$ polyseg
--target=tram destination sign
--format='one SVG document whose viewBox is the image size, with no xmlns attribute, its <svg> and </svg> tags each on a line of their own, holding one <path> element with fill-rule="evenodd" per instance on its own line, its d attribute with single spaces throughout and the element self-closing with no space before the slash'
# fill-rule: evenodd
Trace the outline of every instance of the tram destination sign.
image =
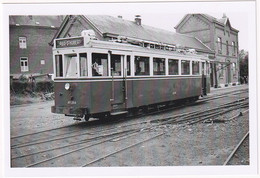
<svg viewBox="0 0 260 178">
<path fill-rule="evenodd" d="M 84 38 L 82 37 L 77 37 L 79 38 L 64 39 L 56 40 L 56 48 L 61 48 L 72 47 L 83 46 L 84 44 Z"/>
</svg>

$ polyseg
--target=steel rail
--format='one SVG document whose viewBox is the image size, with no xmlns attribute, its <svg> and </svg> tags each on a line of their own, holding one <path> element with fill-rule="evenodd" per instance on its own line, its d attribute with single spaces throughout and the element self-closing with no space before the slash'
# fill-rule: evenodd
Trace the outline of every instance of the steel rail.
<svg viewBox="0 0 260 178">
<path fill-rule="evenodd" d="M 128 134 L 134 131 L 135 133 L 136 129 L 131 129 L 124 131 L 120 132 L 107 135 L 105 135 L 97 137 L 90 138 L 78 141 L 79 142 L 75 142 L 65 145 L 56 147 L 44 150 L 39 151 L 24 155 L 22 155 L 11 158 L 12 160 L 24 157 L 31 156 L 37 154 L 43 153 L 45 152 L 52 151 L 68 147 L 78 145 L 85 143 L 87 143 L 93 140 L 97 141 L 99 139 L 106 138 L 104 137 L 114 136 L 120 134 Z"/>
<path fill-rule="evenodd" d="M 108 157 L 118 153 L 126 150 L 138 145 L 151 140 L 160 136 L 164 135 L 166 133 L 164 132 L 159 134 L 155 136 L 154 136 L 142 141 L 138 142 L 126 147 L 120 149 L 113 152 L 100 157 L 81 166 L 84 167 L 85 167 L 95 163 L 104 159 Z M 244 112 L 246 112 L 245 110 Z M 181 127 L 180 125 L 179 127 Z"/>
<path fill-rule="evenodd" d="M 165 124 L 172 123 L 176 124 L 182 122 L 189 121 L 191 117 L 193 117 L 192 119 L 194 120 L 194 116 L 196 116 L 196 118 L 205 116 L 205 115 L 209 117 L 207 117 L 201 120 L 205 120 L 214 116 L 227 112 L 229 111 L 219 112 L 218 113 L 208 116 L 209 115 L 209 113 L 203 114 L 206 111 L 205 110 L 201 111 L 198 111 L 187 113 L 171 116 L 169 120 L 169 118 L 164 118 L 159 120 Z M 105 137 L 114 135 L 115 134 L 119 134 L 123 132 L 118 132 L 110 134 L 102 135 L 98 135 L 100 136 L 84 139 L 83 143 L 88 142 L 95 139 L 101 139 Z M 65 145 L 65 146 L 56 147 L 52 149 L 49 149 L 42 151 L 34 153 L 29 154 L 31 155 L 35 155 L 33 154 L 45 152 L 53 150 L 67 147 L 72 146 L 76 144 L 81 144 L 82 142 L 83 141 L 78 141 L 78 142 Z M 46 140 L 45 142 L 41 142 L 33 143 L 25 145 L 21 145 L 20 147 L 28 146 L 37 144 L 44 143 L 50 141 L 54 141 L 52 140 Z M 139 125 L 150 122 L 150 123 L 155 121 L 154 120 L 150 120 L 150 121 L 141 122 L 134 124 L 130 124 L 133 125 Z M 181 120 L 177 120 L 173 121 L 173 116 L 174 118 L 179 117 L 181 117 Z M 28 155 L 24 155 L 22 156 L 11 158 L 14 159 L 21 157 L 30 156 Z M 215 112 L 215 108 L 208 110 L 206 110 L 207 112 L 211 110 Z M 74 135 L 71 137 L 70 138 L 81 135 L 83 133 L 76 135 Z M 120 126 L 121 128 L 123 127 L 127 127 L 130 125 L 123 125 L 125 126 Z M 226 107 L 227 104 L 224 104 L 222 105 Z M 129 130 L 125 130 L 127 131 L 122 131 L 125 132 L 129 132 Z M 158 119 L 154 119 L 157 121 L 158 121 Z M 65 137 L 63 138 L 67 138 L 69 137 Z M 202 114 L 198 114 L 201 113 L 203 113 Z M 199 122 L 197 121 L 195 121 L 195 122 Z M 53 139 L 56 140 L 58 139 Z M 19 147 L 14 147 L 17 148 Z M 231 110 L 233 110 L 232 108 Z M 60 139 L 62 139 L 61 137 Z"/>
<path fill-rule="evenodd" d="M 205 112 L 205 110 L 203 111 L 194 111 L 189 113 L 189 114 L 192 113 L 194 114 L 200 112 Z M 248 98 L 243 98 L 245 99 L 241 99 L 237 101 L 234 102 L 236 102 L 244 101 Z M 187 113 L 183 114 L 179 114 L 179 116 L 184 116 L 186 114 L 187 116 Z M 152 122 L 152 120 L 148 121 L 142 122 L 145 123 Z M 224 105 L 223 103 L 223 106 L 227 105 L 230 103 L 225 103 Z M 122 127 L 126 127 L 129 125 L 124 125 L 126 126 L 119 126 Z M 211 107 L 211 110 L 213 110 L 217 108 L 220 108 L 218 107 L 212 109 Z M 135 124 L 128 124 L 131 125 L 137 125 Z M 148 128 L 150 127 L 146 128 L 144 129 L 150 129 Z M 77 144 L 81 144 L 79 143 L 74 143 Z M 159 120 L 157 119 L 156 119 L 154 120 Z M 137 124 L 142 124 L 140 123 L 139 123 Z M 107 130 L 112 130 L 110 129 L 109 129 Z M 80 136 L 82 134 L 81 132 Z M 231 103 L 235 103 L 233 102 L 232 102 Z M 141 130 L 137 131 L 138 132 Z M 240 102 L 239 104 L 241 104 Z M 165 121 L 165 118 L 164 119 Z"/>
<path fill-rule="evenodd" d="M 133 147 L 146 142 L 156 138 L 165 134 L 164 132 L 162 133 L 161 133 L 149 138 L 136 143 L 131 145 L 115 151 L 104 156 L 98 158 L 92 161 L 81 166 L 81 167 L 85 167 L 89 165 L 99 161 L 110 156 L 118 153 Z"/>
<path fill-rule="evenodd" d="M 114 133 L 105 135 L 100 135 L 97 137 L 90 138 L 86 139 L 83 139 L 86 141 L 81 141 L 63 146 L 57 147 L 50 149 L 45 150 L 34 153 L 28 154 L 29 155 L 24 155 L 16 157 L 11 158 L 14 159 L 15 159 L 32 155 L 39 153 L 41 153 L 54 150 L 63 148 L 75 145 L 80 144 L 91 141 L 92 140 L 101 138 L 99 139 L 101 139 L 107 136 L 111 136 L 115 134 L 118 134 L 123 133 L 121 132 L 116 132 L 118 133 Z M 176 121 L 176 119 L 174 122 L 175 124 L 181 122 L 189 121 L 192 116 L 196 115 L 198 115 L 198 116 L 195 118 L 201 117 L 206 115 L 204 114 L 200 115 L 197 114 L 200 113 L 204 113 L 205 111 L 204 109 L 203 111 L 199 111 L 181 114 L 177 115 L 174 116 L 177 117 L 181 117 L 181 120 Z M 201 120 L 205 120 L 216 115 L 218 115 L 226 112 L 228 111 L 223 111 L 225 112 L 219 112 L 213 115 L 210 115 L 210 116 L 203 119 Z M 168 118 L 164 118 L 160 120 L 168 121 L 163 123 L 164 124 L 165 124 L 169 123 Z M 149 120 L 151 121 L 146 121 L 142 123 L 136 123 L 139 125 L 145 123 L 152 122 L 155 120 Z M 226 103 L 222 105 L 226 107 L 226 105 L 229 103 Z M 130 125 L 126 125 L 124 126 L 119 126 L 122 127 L 126 127 Z M 193 121 L 192 123 L 199 122 L 197 121 Z M 209 109 L 215 111 L 215 108 L 211 109 Z M 171 118 L 171 123 L 173 122 L 172 119 L 172 115 Z M 127 132 L 129 132 L 129 130 L 127 130 L 123 132 Z M 133 125 L 137 125 L 135 124 L 130 124 Z M 26 146 L 30 146 L 28 145 L 23 145 Z M 183 117 L 185 118 L 187 119 L 183 119 Z M 192 119 L 194 120 L 194 116 Z M 73 138 L 75 136 L 74 134 Z M 207 115 L 208 115 L 208 113 L 206 114 Z M 232 108 L 231 110 L 233 110 Z M 207 111 L 209 111 L 208 109 Z M 158 120 L 157 118 L 156 120 Z M 80 133 L 79 135 L 81 135 Z"/>
<path fill-rule="evenodd" d="M 86 148 L 93 146 L 109 141 L 114 141 L 116 139 L 121 139 L 119 140 L 127 138 L 129 138 L 124 135 L 123 137 L 124 137 L 126 138 L 122 138 L 122 136 L 120 136 L 103 141 L 93 144 L 86 146 L 73 150 L 70 151 L 62 154 L 60 154 L 51 158 L 43 160 L 44 161 L 40 161 L 29 165 L 26 167 L 31 167 L 48 161 L 58 158 L 62 156 L 65 156 L 74 152 L 79 151 Z M 146 129 L 150 129 L 153 127 L 148 127 L 141 129 L 137 129 L 136 132 L 141 132 L 139 131 L 144 130 L 149 131 Z M 136 145 L 142 143 L 142 142 L 134 144 L 133 145 L 129 147 L 130 148 L 131 147 Z M 120 152 L 124 150 L 129 148 L 127 148 L 124 148 L 120 150 L 118 151 Z M 145 141 L 147 141 L 152 139 L 154 138 L 150 138 Z M 110 156 L 111 154 L 105 156 L 106 157 Z M 99 160 L 94 160 L 94 162 L 98 161 Z M 116 152 L 112 153 L 112 154 L 116 154 Z M 86 164 L 89 165 L 89 163 Z M 131 133 L 132 134 L 135 132 Z M 91 163 L 92 164 L 93 160 Z M 102 159 L 101 157 L 100 159 Z"/>
<path fill-rule="evenodd" d="M 45 137 L 41 139 L 38 138 L 38 139 L 33 142 L 32 141 L 28 142 L 25 142 L 10 146 L 12 147 L 10 148 L 16 148 L 28 146 L 32 145 L 39 144 L 47 142 L 55 141 L 67 138 L 70 138 L 78 136 L 84 134 L 90 134 L 89 131 L 81 133 L 71 136 L 66 136 L 58 138 L 47 139 L 46 141 L 46 137 Z M 59 135 L 55 135 L 55 137 L 60 136 L 65 134 L 61 134 Z M 76 131 L 71 131 L 73 132 L 69 132 L 69 133 L 73 133 Z M 147 115 L 153 114 L 155 113 L 150 113 Z M 165 112 L 163 109 L 161 112 Z M 159 113 L 161 113 L 157 111 L 157 115 Z M 172 108 L 170 110 L 174 109 L 176 108 Z M 110 130 L 112 129 L 107 129 Z M 192 104 L 194 104 L 193 102 Z M 183 107 L 182 105 L 181 107 Z M 55 130 L 54 128 L 53 130 Z M 66 134 L 68 134 L 67 132 Z M 100 131 L 99 132 L 100 134 Z"/>
<path fill-rule="evenodd" d="M 227 164 L 233 156 L 244 141 L 249 135 L 249 131 L 248 131 L 236 146 L 226 160 L 223 165 L 223 166 L 227 165 Z"/>
<path fill-rule="evenodd" d="M 93 146 L 98 145 L 105 142 L 111 141 L 119 137 L 122 137 L 120 136 L 115 136 L 115 137 L 108 139 L 104 141 L 100 141 L 93 144 L 92 144 L 85 146 L 72 150 L 69 151 L 55 156 L 44 160 L 33 163 L 26 166 L 27 167 L 31 167 L 44 163 L 57 158 L 68 155 L 69 154 L 82 150 Z M 138 129 L 134 132 L 139 132 L 140 130 Z"/>
<path fill-rule="evenodd" d="M 33 133 L 29 133 L 21 135 L 16 136 L 12 136 L 11 139 L 16 139 L 22 137 L 38 134 L 46 132 L 54 131 L 65 128 L 71 128 L 69 127 L 80 125 L 80 123 L 76 123 L 76 124 L 69 125 L 57 128 L 50 129 L 37 132 Z M 219 94 L 217 94 L 213 96 L 208 96 L 208 97 L 204 99 L 200 99 L 199 102 L 212 100 L 215 99 L 219 99 L 218 95 L 219 96 L 222 96 L 219 98 L 222 98 L 231 93 L 235 94 L 233 93 L 235 92 L 240 93 L 244 93 L 243 91 L 247 92 L 249 90 L 247 89 L 243 89 L 239 91 L 231 91 Z M 184 106 L 179 106 L 181 107 L 169 108 L 169 110 L 176 109 Z M 93 128 L 98 128 L 99 126 L 95 127 Z M 190 103 L 193 104 L 197 104 L 195 103 Z M 153 114 L 155 113 L 151 113 L 149 114 Z M 225 95 L 223 96 L 220 95 Z M 161 112 L 163 112 L 162 110 Z M 187 104 L 186 105 L 187 107 Z"/>
</svg>

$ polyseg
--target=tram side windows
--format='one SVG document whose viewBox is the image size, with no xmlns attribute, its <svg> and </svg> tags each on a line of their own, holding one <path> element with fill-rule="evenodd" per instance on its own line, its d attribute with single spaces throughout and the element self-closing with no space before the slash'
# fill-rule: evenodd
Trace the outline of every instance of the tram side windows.
<svg viewBox="0 0 260 178">
<path fill-rule="evenodd" d="M 63 77 L 63 64 L 62 55 L 55 55 L 55 61 L 56 73 L 56 77 Z"/>
<path fill-rule="evenodd" d="M 150 74 L 149 61 L 149 57 L 135 56 L 135 75 L 137 76 L 144 75 L 148 75 Z"/>
<path fill-rule="evenodd" d="M 186 60 L 181 60 L 181 74 L 184 75 L 190 75 L 190 61 Z"/>
<path fill-rule="evenodd" d="M 200 74 L 199 65 L 199 61 L 192 61 L 192 74 L 195 75 L 199 75 Z"/>
<path fill-rule="evenodd" d="M 108 76 L 108 54 L 96 53 L 92 53 L 92 76 Z"/>
<path fill-rule="evenodd" d="M 65 67 L 65 77 L 77 77 L 78 72 L 77 65 L 77 55 L 75 54 L 66 54 L 65 56 L 64 54 L 65 61 L 64 59 Z"/>
<path fill-rule="evenodd" d="M 131 62 L 130 57 L 131 56 L 127 55 L 127 76 L 130 76 L 131 74 Z"/>
<path fill-rule="evenodd" d="M 179 73 L 179 72 L 178 69 L 179 71 L 178 64 L 178 60 L 173 59 L 169 59 L 168 61 L 169 71 L 169 75 L 178 75 Z"/>
<path fill-rule="evenodd" d="M 163 58 L 153 58 L 153 71 L 154 75 L 165 75 L 165 59 Z"/>
<path fill-rule="evenodd" d="M 121 76 L 121 57 L 123 56 L 119 55 L 111 55 L 111 63 L 112 75 L 115 76 Z"/>
<path fill-rule="evenodd" d="M 88 71 L 87 68 L 87 54 L 85 53 L 80 53 L 79 57 L 80 55 L 79 61 L 80 59 L 80 76 L 87 76 L 88 75 L 87 72 Z"/>
</svg>

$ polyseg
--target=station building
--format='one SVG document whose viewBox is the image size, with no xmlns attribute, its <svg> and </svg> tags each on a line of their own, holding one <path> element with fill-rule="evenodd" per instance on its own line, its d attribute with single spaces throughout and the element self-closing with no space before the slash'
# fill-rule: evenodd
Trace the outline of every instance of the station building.
<svg viewBox="0 0 260 178">
<path fill-rule="evenodd" d="M 120 38 L 128 39 L 128 43 L 129 42 L 135 45 L 138 45 L 149 48 L 164 49 L 170 45 L 179 49 L 186 50 L 191 49 L 195 50 L 199 54 L 203 54 L 209 56 L 214 56 L 214 51 L 209 48 L 208 46 L 203 43 L 197 38 L 189 35 L 181 34 L 149 26 L 142 24 L 141 16 L 137 15 L 133 21 L 123 19 L 122 16 L 114 17 L 106 15 L 69 15 L 65 17 L 65 18 L 58 31 L 55 35 L 51 43 L 53 45 L 54 39 L 61 38 L 71 37 L 76 36 L 80 36 L 83 30 L 92 30 L 95 32 L 97 40 L 112 41 L 116 41 Z"/>
<path fill-rule="evenodd" d="M 10 74 L 11 78 L 18 78 L 22 75 L 27 76 L 37 76 L 41 75 L 52 74 L 53 72 L 52 48 L 49 44 L 59 27 L 63 20 L 63 16 L 36 16 L 28 15 L 26 16 L 9 16 L 9 24 L 10 62 Z"/>
<path fill-rule="evenodd" d="M 179 33 L 194 36 L 200 40 L 211 49 L 215 52 L 214 63 L 211 64 L 211 85 L 215 87 L 221 87 L 225 86 L 234 85 L 238 83 L 239 79 L 239 57 L 238 30 L 232 27 L 228 17 L 224 14 L 222 18 L 218 19 L 209 15 L 205 14 L 186 14 L 175 27 L 177 33 Z"/>
</svg>

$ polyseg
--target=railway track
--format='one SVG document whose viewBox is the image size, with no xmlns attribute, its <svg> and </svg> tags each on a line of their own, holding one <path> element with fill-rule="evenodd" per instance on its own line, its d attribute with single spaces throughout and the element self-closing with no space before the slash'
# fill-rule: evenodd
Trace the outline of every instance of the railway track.
<svg viewBox="0 0 260 178">
<path fill-rule="evenodd" d="M 37 134 L 41 133 L 43 132 L 39 132 L 34 134 L 28 134 L 26 135 L 21 139 L 26 140 L 27 140 L 25 137 L 33 135 L 36 137 L 35 140 L 31 138 L 29 142 L 25 142 L 17 141 L 17 143 L 11 145 L 11 148 L 18 148 L 26 146 L 34 145 L 35 144 L 39 144 L 47 142 L 56 141 L 64 139 L 66 139 L 83 135 L 93 135 L 97 133 L 92 133 L 88 130 L 84 131 L 86 132 L 82 132 L 78 133 L 78 131 L 71 131 L 64 133 L 60 133 L 54 136 L 56 137 L 52 138 L 49 138 L 50 136 L 48 135 L 44 136 L 46 137 L 39 138 Z M 220 105 L 216 108 L 207 109 L 206 112 L 213 111 L 216 109 L 222 109 L 226 107 L 226 105 L 234 103 L 236 105 L 237 102 L 240 102 L 240 100 L 236 100 L 238 101 L 228 103 L 226 104 Z M 196 113 L 202 112 L 200 111 L 194 111 L 196 112 L 187 113 L 179 115 L 183 118 L 185 118 L 189 119 L 189 117 L 194 116 L 192 117 L 196 116 Z M 150 120 L 140 123 L 140 122 L 133 124 L 129 124 L 132 125 L 139 125 L 143 123 L 152 122 L 154 122 L 158 120 L 152 121 L 148 121 Z M 166 120 L 167 122 L 171 122 L 172 118 L 176 118 L 171 116 L 170 117 L 163 119 L 160 120 Z M 155 112 L 149 113 L 151 115 L 160 113 L 160 111 Z M 110 130 L 115 130 L 115 128 L 111 128 L 113 129 L 107 129 Z M 249 98 L 244 98 L 246 99 L 242 99 L 241 101 L 247 99 Z M 54 134 L 53 133 L 50 135 L 53 137 Z M 18 138 L 22 137 L 23 136 L 19 136 Z M 242 106 L 244 105 L 239 105 Z M 164 109 L 163 112 L 165 111 Z M 187 115 L 189 116 L 184 116 Z M 77 134 L 72 134 L 75 133 Z"/>
<path fill-rule="evenodd" d="M 31 140 L 33 136 L 37 138 L 34 139 L 39 140 L 39 135 L 43 135 L 48 138 L 48 133 L 52 132 L 52 135 L 59 136 L 64 136 L 64 134 L 68 134 L 77 133 L 77 128 L 79 127 L 83 127 L 88 126 L 89 128 L 87 129 L 94 129 L 99 128 L 102 124 L 106 124 L 107 122 L 97 120 L 93 121 L 84 123 L 76 123 L 72 125 L 65 126 L 57 128 L 49 129 L 37 132 L 20 135 L 14 136 L 11 137 L 11 143 L 20 143 L 19 139 L 22 140 L 26 140 L 29 136 Z M 143 114 L 143 113 L 138 115 L 127 117 L 130 118 L 135 118 L 142 117 L 146 115 L 152 115 L 170 111 L 181 108 L 187 106 L 191 106 L 201 104 L 201 103 L 217 99 L 221 99 L 228 96 L 233 95 L 238 95 L 243 94 L 248 92 L 248 89 L 242 89 L 244 90 L 236 91 L 231 91 L 219 94 L 212 96 L 207 96 L 201 99 L 194 103 L 184 103 L 178 106 L 162 107 L 155 111 L 151 111 L 147 113 Z M 110 123 L 116 123 L 120 122 L 126 118 L 122 118 L 124 119 L 111 120 Z M 62 133 L 61 130 L 65 130 Z M 57 132 L 57 133 L 54 132 L 58 131 Z"/>
<path fill-rule="evenodd" d="M 231 162 L 231 161 L 239 150 L 247 138 L 248 140 L 249 138 L 249 130 L 240 141 L 234 148 L 233 150 L 228 157 L 224 163 L 223 166 L 228 165 L 232 165 Z"/>
<path fill-rule="evenodd" d="M 36 141 L 25 142 L 18 144 L 12 146 L 12 165 L 16 167 L 25 167 L 44 166 L 51 165 L 51 162 L 58 159 L 62 159 L 67 156 L 72 157 L 78 157 L 74 155 L 78 155 L 80 151 L 89 152 L 93 152 L 93 147 L 98 146 L 103 147 L 99 145 L 108 144 L 111 148 L 111 143 L 121 142 L 133 137 L 147 134 L 145 139 L 137 140 L 133 143 L 129 145 L 125 145 L 123 148 L 119 148 L 112 152 L 105 153 L 101 156 L 97 158 L 86 158 L 86 160 L 90 159 L 93 160 L 86 163 L 77 165 L 78 166 L 87 166 L 97 162 L 108 157 L 116 154 L 130 148 L 158 137 L 164 135 L 165 131 L 155 132 L 156 129 L 164 125 L 173 125 L 177 128 L 186 124 L 193 124 L 208 120 L 214 120 L 213 118 L 231 111 L 248 107 L 248 97 L 236 101 L 225 103 L 217 107 L 199 111 L 189 112 L 177 115 L 173 115 L 167 118 L 145 120 L 137 123 L 122 125 L 118 127 L 110 128 L 106 130 L 93 132 L 82 132 L 73 135 L 69 134 L 66 136 L 47 139 L 43 139 Z M 92 151 L 87 150 L 92 147 Z M 227 118 L 224 122 L 228 121 Z M 151 137 L 151 131 L 153 134 Z"/>
</svg>

